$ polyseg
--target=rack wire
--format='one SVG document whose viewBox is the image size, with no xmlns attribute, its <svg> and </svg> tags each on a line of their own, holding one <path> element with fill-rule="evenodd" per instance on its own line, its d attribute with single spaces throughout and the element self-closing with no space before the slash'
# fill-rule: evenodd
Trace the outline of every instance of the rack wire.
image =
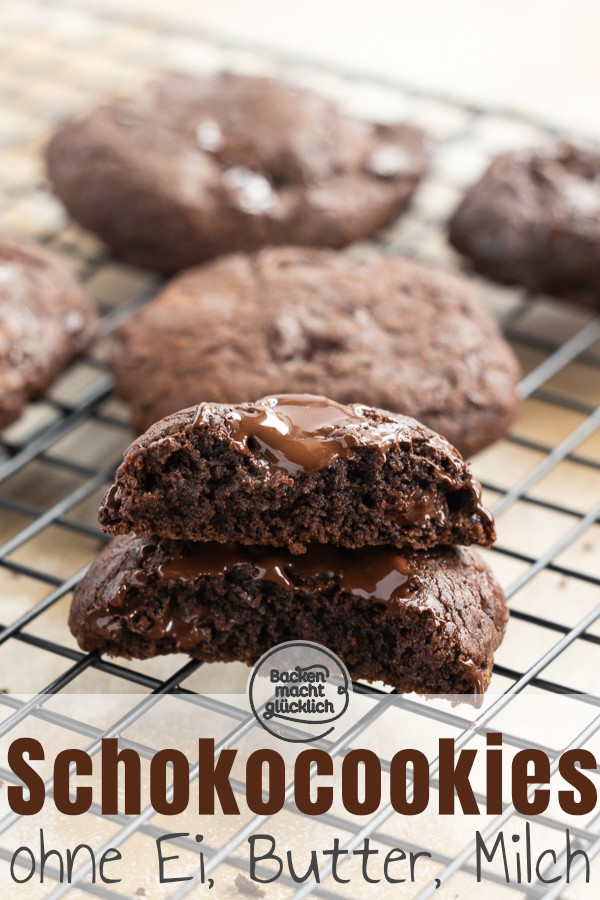
<svg viewBox="0 0 600 900">
<path fill-rule="evenodd" d="M 282 56 L 272 50 L 237 45 L 177 24 L 162 32 L 150 13 L 129 21 L 126 11 L 93 3 L 84 15 L 66 1 L 8 3 L 0 14 L 1 83 L 0 146 L 0 226 L 44 243 L 76 272 L 100 306 L 104 339 L 120 320 L 149 299 L 161 285 L 156 277 L 109 260 L 98 242 L 69 223 L 44 184 L 39 161 L 41 147 L 53 123 L 113 90 L 131 85 L 155 68 L 177 64 L 197 72 L 221 68 L 275 74 L 327 92 L 358 112 L 378 111 L 397 119 L 399 110 L 428 130 L 432 139 L 432 167 L 409 212 L 365 244 L 390 253 L 408 254 L 455 268 L 461 264 L 446 243 L 443 225 L 466 184 L 473 180 L 491 155 L 507 147 L 544 141 L 553 133 L 545 123 L 503 110 L 483 109 L 419 91 L 387 79 Z M 534 734 L 505 733 L 505 743 L 515 748 L 540 747 L 555 762 L 568 746 L 580 746 L 600 730 L 596 677 L 600 640 L 600 348 L 600 317 L 588 310 L 475 280 L 523 363 L 523 414 L 506 438 L 473 460 L 498 521 L 499 543 L 486 555 L 504 584 L 512 615 L 506 642 L 498 653 L 490 695 L 474 718 L 462 709 L 421 704 L 409 697 L 381 696 L 338 740 L 319 744 L 341 757 L 393 705 L 454 728 L 457 750 L 491 728 L 525 689 L 578 704 L 585 712 L 583 726 L 564 736 L 563 746 L 548 746 Z M 165 694 L 190 707 L 223 715 L 232 725 L 215 752 L 257 728 L 254 718 L 230 703 L 198 691 L 200 663 L 177 658 L 150 663 L 124 663 L 79 651 L 67 630 L 66 613 L 69 595 L 103 542 L 95 518 L 98 502 L 130 437 L 126 412 L 113 397 L 103 341 L 76 365 L 0 439 L 0 589 L 7 599 L 1 600 L 0 671 L 7 692 L 0 694 L 0 738 L 34 717 L 87 740 L 88 753 L 97 754 L 102 737 L 117 736 L 148 760 L 154 750 L 122 735 Z M 144 696 L 105 731 L 50 708 L 49 699 L 61 691 L 96 690 L 99 684 L 109 690 L 136 691 Z M 330 814 L 321 820 L 346 835 L 350 851 L 367 836 L 383 846 L 396 846 L 389 805 L 361 824 Z M 208 875 L 221 864 L 244 870 L 238 848 L 266 817 L 254 817 L 220 846 L 205 846 Z M 507 885 L 501 875 L 486 874 L 488 896 L 569 897 L 565 883 Z M 472 841 L 454 855 L 429 847 L 444 886 L 460 873 L 474 877 Z M 148 808 L 139 817 L 109 816 L 118 828 L 109 845 L 119 847 L 135 833 L 155 839 L 160 833 Z M 319 884 L 296 885 L 287 876 L 280 879 L 291 897 L 351 897 L 333 884 L 325 867 Z M 600 816 L 570 830 L 591 857 L 600 851 Z M 87 894 L 117 900 L 118 890 L 89 882 L 85 865 L 78 872 L 77 888 Z M 18 817 L 9 813 L 0 820 L 0 859 L 11 858 L 5 841 Z M 483 832 L 491 836 L 517 813 L 507 802 L 502 813 Z M 549 815 L 538 820 L 550 830 L 561 830 L 565 824 Z M 194 893 L 199 883 L 189 882 L 172 896 L 179 899 Z M 47 896 L 56 900 L 70 889 L 58 883 Z M 173 845 L 196 851 L 192 840 L 176 838 Z M 372 697 L 381 692 L 359 684 L 354 689 Z M 0 767 L 0 779 L 9 783 L 15 776 Z M 417 895 L 423 899 L 436 892 L 430 887 Z"/>
</svg>

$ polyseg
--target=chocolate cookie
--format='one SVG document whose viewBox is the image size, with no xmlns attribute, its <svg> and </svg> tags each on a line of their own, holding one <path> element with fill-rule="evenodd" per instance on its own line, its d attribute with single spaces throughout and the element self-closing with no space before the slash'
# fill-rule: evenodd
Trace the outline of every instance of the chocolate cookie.
<svg viewBox="0 0 600 900">
<path fill-rule="evenodd" d="M 321 392 L 344 403 L 360 401 L 413 416 L 443 434 L 467 456 L 490 443 L 505 432 L 516 411 L 518 367 L 512 352 L 467 282 L 460 277 L 408 259 L 376 255 L 361 261 L 330 251 L 296 248 L 267 249 L 253 256 L 234 255 L 179 275 L 157 299 L 118 329 L 111 354 L 118 394 L 131 403 L 134 429 L 139 433 L 164 416 L 205 397 L 222 403 L 246 401 L 270 392 Z"/>
<path fill-rule="evenodd" d="M 548 293 L 575 299 L 596 307 L 600 306 L 600 148 L 580 147 L 563 141 L 544 149 L 522 150 L 501 155 L 491 165 L 480 181 L 469 190 L 450 222 L 450 240 L 456 248 L 470 258 L 477 270 L 501 282 L 523 285 L 531 291 Z"/>
<path fill-rule="evenodd" d="M 70 361 L 84 350 L 95 334 L 97 318 L 82 292 L 68 272 L 39 247 L 5 235 L 0 235 L 0 428 L 4 427 L 19 416 L 27 402 L 40 396 L 56 376 Z"/>
<path fill-rule="evenodd" d="M 120 535 L 131 530 L 139 534 L 197 541 L 214 541 L 289 547 L 294 552 L 303 552 L 308 543 L 328 543 L 349 548 L 386 544 L 424 548 L 439 544 L 491 544 L 495 538 L 493 518 L 480 503 L 480 488 L 462 457 L 447 441 L 413 419 L 360 405 L 344 406 L 320 396 L 286 395 L 235 406 L 204 403 L 162 419 L 129 447 L 116 474 L 116 481 L 102 503 L 99 518 L 104 531 Z"/>
<path fill-rule="evenodd" d="M 341 247 L 385 224 L 405 206 L 427 165 L 423 133 L 407 125 L 375 125 L 349 118 L 326 98 L 276 80 L 228 74 L 202 78 L 171 73 L 151 83 L 130 99 L 117 99 L 61 126 L 47 147 L 48 172 L 55 190 L 75 219 L 101 237 L 116 255 L 131 263 L 162 271 L 175 271 L 228 251 L 255 249 L 265 245 L 289 243 Z"/>
<path fill-rule="evenodd" d="M 342 658 L 354 680 L 384 681 L 400 692 L 443 693 L 482 693 L 489 683 L 494 651 L 502 639 L 508 615 L 505 599 L 491 572 L 472 549 L 448 548 L 399 555 L 391 548 L 344 551 L 329 547 L 313 547 L 303 556 L 293 556 L 285 551 L 259 550 L 226 545 L 181 543 L 126 535 L 108 544 L 75 591 L 69 624 L 82 649 L 142 659 L 179 651 L 204 661 L 243 661 L 250 665 L 272 646 L 293 639 L 314 640 L 315 635 Z"/>
</svg>

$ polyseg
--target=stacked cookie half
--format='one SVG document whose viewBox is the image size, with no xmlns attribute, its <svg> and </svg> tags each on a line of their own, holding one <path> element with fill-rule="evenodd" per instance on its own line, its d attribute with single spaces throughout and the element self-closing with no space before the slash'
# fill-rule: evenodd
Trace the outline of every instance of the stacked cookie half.
<svg viewBox="0 0 600 900">
<path fill-rule="evenodd" d="M 99 512 L 103 530 L 119 536 L 103 551 L 75 592 L 69 624 L 83 649 L 139 658 L 180 651 L 204 661 L 255 661 L 272 646 L 290 639 L 316 640 L 338 653 L 354 679 L 380 680 L 403 692 L 481 694 L 489 683 L 494 651 L 502 639 L 508 615 L 502 591 L 471 545 L 489 546 L 495 539 L 493 519 L 480 502 L 480 488 L 460 454 L 446 440 L 413 419 L 357 404 L 348 406 L 314 395 L 282 395 L 236 406 L 204 403 L 163 418 L 130 446 Z"/>
</svg>

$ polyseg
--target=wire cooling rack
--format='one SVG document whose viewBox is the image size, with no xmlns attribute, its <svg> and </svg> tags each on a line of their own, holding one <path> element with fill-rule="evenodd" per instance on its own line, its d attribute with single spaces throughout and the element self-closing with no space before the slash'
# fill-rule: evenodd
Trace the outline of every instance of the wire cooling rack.
<svg viewBox="0 0 600 900">
<path fill-rule="evenodd" d="M 44 184 L 39 152 L 54 122 L 85 107 L 107 92 L 129 87 L 158 67 L 178 67 L 201 73 L 221 68 L 277 75 L 328 93 L 353 112 L 391 121 L 404 117 L 424 127 L 432 138 L 432 167 L 406 215 L 364 244 L 458 268 L 461 264 L 447 244 L 443 226 L 466 185 L 475 179 L 491 155 L 506 148 L 544 142 L 552 133 L 543 123 L 498 110 L 481 109 L 416 91 L 406 85 L 229 43 L 179 25 L 160 31 L 150 15 L 128 20 L 126 10 L 105 12 L 100 4 L 90 4 L 86 15 L 68 2 L 7 2 L 0 13 L 0 227 L 47 244 L 82 280 L 101 311 L 104 338 L 129 313 L 150 298 L 160 285 L 154 276 L 110 260 L 96 240 L 69 223 Z M 592 311 L 474 279 L 523 363 L 522 414 L 508 436 L 476 457 L 473 465 L 498 520 L 499 542 L 486 556 L 503 583 L 513 613 L 483 708 L 475 712 L 386 695 L 373 704 L 335 743 L 321 742 L 333 755 L 343 755 L 394 704 L 452 728 L 459 748 L 499 723 L 504 713 L 525 690 L 577 705 L 585 713 L 570 732 L 566 718 L 560 746 L 550 746 L 533 734 L 505 731 L 505 744 L 543 748 L 554 762 L 566 747 L 584 745 L 600 728 L 600 699 L 596 689 L 600 655 L 600 319 Z M 78 650 L 65 624 L 71 591 L 106 539 L 97 532 L 96 507 L 130 438 L 126 411 L 112 396 L 102 339 L 88 357 L 72 366 L 45 397 L 4 433 L 0 442 L 0 689 L 0 738 L 35 717 L 88 740 L 88 752 L 96 754 L 102 737 L 121 735 L 165 694 L 225 717 L 231 728 L 216 748 L 231 745 L 258 726 L 243 710 L 209 693 L 203 678 L 209 667 L 175 657 L 141 663 L 118 662 Z M 140 692 L 140 701 L 104 731 L 52 709 L 49 698 L 67 692 Z M 384 847 L 396 845 L 390 807 L 384 807 L 364 825 L 329 814 L 321 819 L 344 835 L 350 851 L 367 835 Z M 266 820 L 254 817 L 219 846 L 205 847 L 208 874 L 221 864 L 244 870 L 238 847 Z M 472 841 L 454 854 L 428 847 L 443 885 L 454 884 L 459 875 L 474 878 Z M 501 873 L 486 874 L 488 896 L 568 897 L 570 888 L 560 883 L 507 886 Z M 117 828 L 109 846 L 121 846 L 137 833 L 154 840 L 161 832 L 148 808 L 140 817 L 109 816 Z M 283 876 L 288 896 L 349 897 L 322 870 L 321 883 L 298 886 Z M 600 816 L 570 829 L 591 858 L 600 848 Z M 78 888 L 87 895 L 122 898 L 118 890 L 86 881 L 84 866 L 78 873 Z M 0 820 L 0 859 L 10 859 L 9 835 L 18 818 L 10 813 Z M 484 838 L 518 816 L 508 802 L 502 815 L 486 825 Z M 44 895 L 56 900 L 70 889 L 58 883 Z M 555 832 L 565 824 L 546 815 L 538 820 Z M 171 895 L 179 899 L 199 889 L 195 881 Z M 149 759 L 153 748 L 123 739 Z M 194 851 L 197 845 L 181 837 L 172 843 Z M 10 771 L 0 769 L 2 781 L 15 781 Z M 374 688 L 358 685 L 358 692 L 377 694 Z M 58 880 L 58 871 L 46 868 L 47 876 Z"/>
</svg>

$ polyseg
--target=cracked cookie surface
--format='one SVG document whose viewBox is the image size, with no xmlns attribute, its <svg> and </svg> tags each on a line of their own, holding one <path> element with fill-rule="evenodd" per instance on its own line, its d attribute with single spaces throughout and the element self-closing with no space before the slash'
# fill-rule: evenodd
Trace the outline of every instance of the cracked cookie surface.
<svg viewBox="0 0 600 900">
<path fill-rule="evenodd" d="M 467 193 L 450 222 L 450 240 L 456 248 L 470 259 L 477 270 L 503 283 L 522 285 L 531 291 L 558 295 L 600 308 L 600 145 L 576 145 L 563 140 L 545 148 L 521 150 L 504 154 L 495 159 L 483 176 Z"/>
<path fill-rule="evenodd" d="M 407 203 L 427 165 L 423 132 L 408 125 L 376 125 L 345 116 L 333 102 L 315 93 L 281 81 L 230 74 L 201 78 L 173 73 L 151 82 L 130 98 L 118 98 L 60 126 L 46 149 L 49 176 L 56 192 L 74 218 L 101 237 L 115 254 L 128 262 L 160 271 L 176 271 L 222 253 L 284 243 L 341 247 L 389 222 Z"/>
<path fill-rule="evenodd" d="M 205 399 L 224 403 L 245 401 L 271 393 L 307 392 L 329 396 L 343 403 L 360 402 L 412 416 L 448 438 L 466 456 L 487 445 L 505 432 L 517 409 L 516 385 L 519 373 L 518 364 L 492 318 L 464 278 L 412 260 L 375 254 L 362 261 L 328 250 L 287 247 L 230 256 L 181 274 L 152 302 L 116 331 L 111 356 L 117 391 L 131 405 L 133 426 L 139 433 L 164 416 Z"/>
</svg>

